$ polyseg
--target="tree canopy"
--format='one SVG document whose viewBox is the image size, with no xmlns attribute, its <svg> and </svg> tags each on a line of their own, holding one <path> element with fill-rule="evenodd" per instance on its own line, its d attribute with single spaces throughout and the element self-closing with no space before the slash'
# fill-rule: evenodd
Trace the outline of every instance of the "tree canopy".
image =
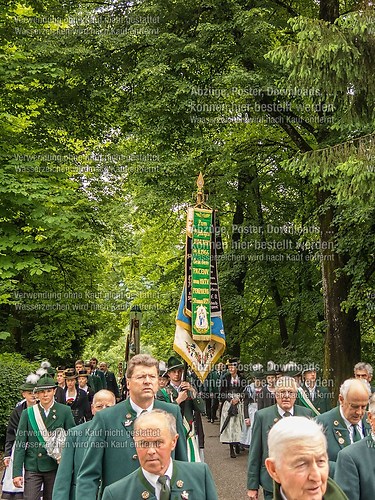
<svg viewBox="0 0 375 500">
<path fill-rule="evenodd" d="M 171 353 L 175 316 L 183 283 L 184 233 L 187 205 L 194 203 L 195 177 L 202 170 L 209 205 L 218 211 L 223 248 L 219 256 L 219 277 L 229 353 L 249 362 L 315 360 L 333 372 L 338 382 L 351 373 L 352 365 L 362 357 L 373 361 L 374 325 L 374 76 L 374 17 L 370 2 L 327 0 L 315 1 L 199 0 L 155 0 L 96 2 L 7 2 L 2 11 L 1 127 L 2 137 L 0 264 L 3 330 L 12 334 L 2 345 L 31 357 L 49 355 L 55 362 L 93 353 L 121 360 L 131 304 L 143 308 L 142 347 L 162 359 Z"/>
</svg>

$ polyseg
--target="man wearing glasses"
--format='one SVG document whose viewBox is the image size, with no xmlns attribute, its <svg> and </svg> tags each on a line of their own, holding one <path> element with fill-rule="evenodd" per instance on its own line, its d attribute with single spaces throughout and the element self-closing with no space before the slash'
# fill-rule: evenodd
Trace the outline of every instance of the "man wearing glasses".
<svg viewBox="0 0 375 500">
<path fill-rule="evenodd" d="M 92 422 L 91 433 L 88 439 L 88 447 L 78 474 L 76 490 L 76 497 L 91 500 L 96 500 L 100 481 L 102 490 L 108 485 L 128 475 L 139 467 L 139 461 L 136 453 L 133 435 L 135 419 L 142 413 L 148 412 L 155 408 L 165 410 L 176 418 L 178 435 L 184 435 L 181 413 L 180 408 L 176 405 L 155 400 L 155 395 L 158 389 L 158 361 L 147 354 L 140 354 L 133 357 L 128 364 L 126 375 L 129 398 L 106 410 L 96 415 Z M 187 452 L 185 440 L 178 440 L 175 451 L 175 456 L 177 460 L 187 461 Z"/>
<path fill-rule="evenodd" d="M 40 377 L 34 390 L 39 403 L 24 410 L 21 416 L 16 436 L 13 469 L 13 482 L 16 487 L 23 487 L 22 467 L 25 467 L 24 484 L 24 499 L 36 499 L 42 496 L 44 500 L 52 500 L 52 491 L 58 465 L 57 460 L 48 455 L 45 446 L 49 433 L 59 428 L 67 430 L 75 426 L 72 412 L 68 406 L 55 402 L 54 397 L 56 389 L 56 381 L 47 374 Z"/>
<path fill-rule="evenodd" d="M 336 461 L 339 451 L 345 447 L 366 437 L 370 432 L 370 426 L 367 421 L 366 414 L 367 407 L 371 393 L 370 386 L 366 380 L 356 379 L 348 379 L 340 386 L 339 405 L 331 410 L 316 417 L 316 420 L 324 426 L 328 444 L 328 452 L 330 468 L 330 477 L 334 477 Z"/>
<path fill-rule="evenodd" d="M 87 448 L 91 431 L 90 430 L 93 420 L 89 420 L 69 430 L 66 440 L 53 489 L 53 500 L 76 500 L 76 482 L 80 465 L 81 465 L 85 452 Z M 114 406 L 116 402 L 114 394 L 111 391 L 103 389 L 95 393 L 91 407 L 93 417 L 99 412 L 106 408 Z"/>
<path fill-rule="evenodd" d="M 277 380 L 275 392 L 276 403 L 272 406 L 259 410 L 255 415 L 254 420 L 251 445 L 249 455 L 248 465 L 247 494 L 250 499 L 257 500 L 259 486 L 262 486 L 265 500 L 271 500 L 273 497 L 273 481 L 268 473 L 265 465 L 265 461 L 268 456 L 268 446 L 267 439 L 269 431 L 273 425 L 281 419 L 294 416 L 309 417 L 313 416 L 312 411 L 304 407 L 295 404 L 297 395 L 297 385 L 293 377 L 282 377 Z"/>
</svg>

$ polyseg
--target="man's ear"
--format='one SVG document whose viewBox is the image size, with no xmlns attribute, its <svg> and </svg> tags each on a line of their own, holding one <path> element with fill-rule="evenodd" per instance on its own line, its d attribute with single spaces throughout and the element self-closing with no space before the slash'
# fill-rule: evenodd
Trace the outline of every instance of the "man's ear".
<svg viewBox="0 0 375 500">
<path fill-rule="evenodd" d="M 179 434 L 176 434 L 173 439 L 172 442 L 172 448 L 170 449 L 174 450 L 177 444 L 178 438 L 179 438 Z"/>
<path fill-rule="evenodd" d="M 265 461 L 265 465 L 269 474 L 276 482 L 280 483 L 279 475 L 278 474 L 275 465 L 274 459 L 268 458 Z"/>
<path fill-rule="evenodd" d="M 340 405 L 342 405 L 344 401 L 344 399 L 342 395 L 340 393 L 339 395 L 339 399 L 338 397 Z"/>
</svg>

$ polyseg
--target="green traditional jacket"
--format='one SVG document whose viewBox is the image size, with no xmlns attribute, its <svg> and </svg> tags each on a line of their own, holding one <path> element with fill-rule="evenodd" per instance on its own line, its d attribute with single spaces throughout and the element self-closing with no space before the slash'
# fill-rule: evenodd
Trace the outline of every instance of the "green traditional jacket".
<svg viewBox="0 0 375 500">
<path fill-rule="evenodd" d="M 80 467 L 85 453 L 86 453 L 89 442 L 89 438 L 91 433 L 92 419 L 69 430 L 67 436 L 54 484 L 52 500 L 76 500 L 76 492 L 75 492 L 78 473 Z"/>
<path fill-rule="evenodd" d="M 44 445 L 39 442 L 37 435 L 31 425 L 28 414 L 28 409 L 25 409 L 21 416 L 17 431 L 14 451 L 13 478 L 24 475 L 22 470 L 23 465 L 27 471 L 36 472 L 46 472 L 56 470 L 58 465 L 55 459 L 47 455 Z M 51 408 L 46 418 L 43 408 L 39 405 L 40 412 L 47 431 L 52 431 L 58 428 L 62 428 L 68 430 L 76 425 L 70 408 L 69 406 L 55 402 Z"/>
<path fill-rule="evenodd" d="M 130 474 L 140 466 L 133 438 L 133 430 L 136 413 L 131 406 L 129 398 L 113 406 L 97 413 L 92 421 L 92 425 L 87 450 L 83 457 L 82 463 L 77 477 L 76 492 L 77 498 L 88 500 L 96 500 L 100 481 L 103 488 Z M 154 400 L 154 408 L 165 410 L 176 418 L 177 426 L 177 431 L 180 436 L 185 435 L 179 406 Z M 186 440 L 178 439 L 174 455 L 177 460 L 187 461 L 187 449 Z"/>
<path fill-rule="evenodd" d="M 348 496 L 352 500 L 375 500 L 375 442 L 371 434 L 360 441 L 354 443 L 340 451 L 337 456 L 334 479 Z"/>
<path fill-rule="evenodd" d="M 330 465 L 330 477 L 333 478 L 335 473 L 335 469 L 337 456 L 340 451 L 351 444 L 349 431 L 341 416 L 340 410 L 340 406 L 338 406 L 329 411 L 316 417 L 316 421 L 320 423 L 324 426 L 327 440 L 329 461 Z M 365 436 L 370 433 L 370 427 L 366 415 L 362 420 L 362 426 Z"/>
<path fill-rule="evenodd" d="M 352 500 L 352 496 L 348 498 L 338 485 L 330 478 L 328 478 L 327 487 L 326 493 L 325 493 L 322 500 Z M 280 492 L 280 485 L 274 481 L 274 487 L 273 500 L 283 500 Z"/>
<path fill-rule="evenodd" d="M 205 413 L 205 406 L 204 402 L 202 398 L 196 397 L 198 398 L 189 398 L 180 404 L 181 412 L 186 419 L 189 423 L 193 420 L 193 414 L 195 410 L 201 413 Z M 177 404 L 176 401 L 178 394 L 177 390 L 171 385 L 167 385 L 163 390 L 159 390 L 156 396 L 158 400 L 172 403 Z M 166 395 L 167 392 L 168 398 Z"/>
<path fill-rule="evenodd" d="M 273 488 L 273 482 L 265 466 L 265 460 L 268 456 L 268 444 L 267 442 L 268 434 L 273 425 L 282 418 L 278 412 L 276 404 L 269 407 L 259 410 L 255 414 L 252 435 L 252 439 L 249 453 L 248 466 L 247 488 L 251 490 L 258 490 L 260 485 L 268 492 L 272 494 Z M 313 417 L 311 410 L 295 404 L 294 409 L 294 415 L 298 416 Z"/>
<path fill-rule="evenodd" d="M 216 488 L 210 471 L 206 463 L 187 463 L 173 460 L 173 472 L 171 480 L 171 500 L 218 500 Z M 102 500 L 156 500 L 155 491 L 152 485 L 147 481 L 142 472 L 140 468 L 128 476 L 105 488 Z"/>
<path fill-rule="evenodd" d="M 324 413 L 328 411 L 332 408 L 332 394 L 328 389 L 324 387 L 316 386 L 314 399 L 311 401 L 309 391 L 307 387 L 302 383 L 301 388 L 304 392 L 306 396 L 320 414 Z M 296 403 L 300 405 L 305 406 L 301 400 L 299 393 L 297 398 Z"/>
</svg>

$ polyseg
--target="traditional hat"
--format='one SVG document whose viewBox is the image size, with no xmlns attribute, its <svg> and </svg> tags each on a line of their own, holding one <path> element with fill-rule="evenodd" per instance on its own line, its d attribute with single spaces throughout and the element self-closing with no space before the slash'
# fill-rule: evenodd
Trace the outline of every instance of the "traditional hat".
<svg viewBox="0 0 375 500">
<path fill-rule="evenodd" d="M 90 361 L 85 361 L 84 363 L 84 367 L 88 367 L 92 368 L 92 365 Z"/>
<path fill-rule="evenodd" d="M 234 358 L 229 358 L 226 362 L 227 367 L 229 365 L 237 365 L 239 362 L 238 358 L 232 357 Z"/>
<path fill-rule="evenodd" d="M 175 356 L 172 356 L 168 359 L 167 364 L 167 372 L 168 372 L 175 369 L 182 369 L 184 368 L 184 364 L 183 363 L 180 359 Z"/>
<path fill-rule="evenodd" d="M 87 370 L 80 370 L 79 372 L 78 370 L 77 377 L 84 377 L 88 378 L 89 374 L 88 374 Z"/>
<path fill-rule="evenodd" d="M 57 373 L 62 372 L 64 372 L 66 368 L 65 366 L 58 366 L 56 369 L 56 371 Z"/>
<path fill-rule="evenodd" d="M 24 383 L 20 386 L 20 390 L 23 391 L 33 391 L 36 386 L 38 379 L 39 381 L 39 377 L 38 375 L 34 373 L 30 373 L 27 377 Z"/>
<path fill-rule="evenodd" d="M 168 372 L 165 370 L 159 369 L 159 377 L 168 378 L 169 378 Z"/>
<path fill-rule="evenodd" d="M 45 369 L 49 376 L 54 377 L 56 372 L 56 371 L 46 359 L 45 361 L 41 362 L 41 368 Z"/>
<path fill-rule="evenodd" d="M 64 371 L 64 379 L 68 380 L 73 379 L 75 379 L 79 376 L 76 373 L 74 368 L 69 368 Z"/>
<path fill-rule="evenodd" d="M 301 375 L 301 369 L 297 363 L 293 362 L 289 362 L 284 366 L 284 370 L 285 370 L 284 376 L 291 377 L 295 377 Z"/>
<path fill-rule="evenodd" d="M 41 391 L 47 389 L 56 388 L 56 381 L 46 373 L 39 378 L 33 391 L 36 392 Z"/>
</svg>

